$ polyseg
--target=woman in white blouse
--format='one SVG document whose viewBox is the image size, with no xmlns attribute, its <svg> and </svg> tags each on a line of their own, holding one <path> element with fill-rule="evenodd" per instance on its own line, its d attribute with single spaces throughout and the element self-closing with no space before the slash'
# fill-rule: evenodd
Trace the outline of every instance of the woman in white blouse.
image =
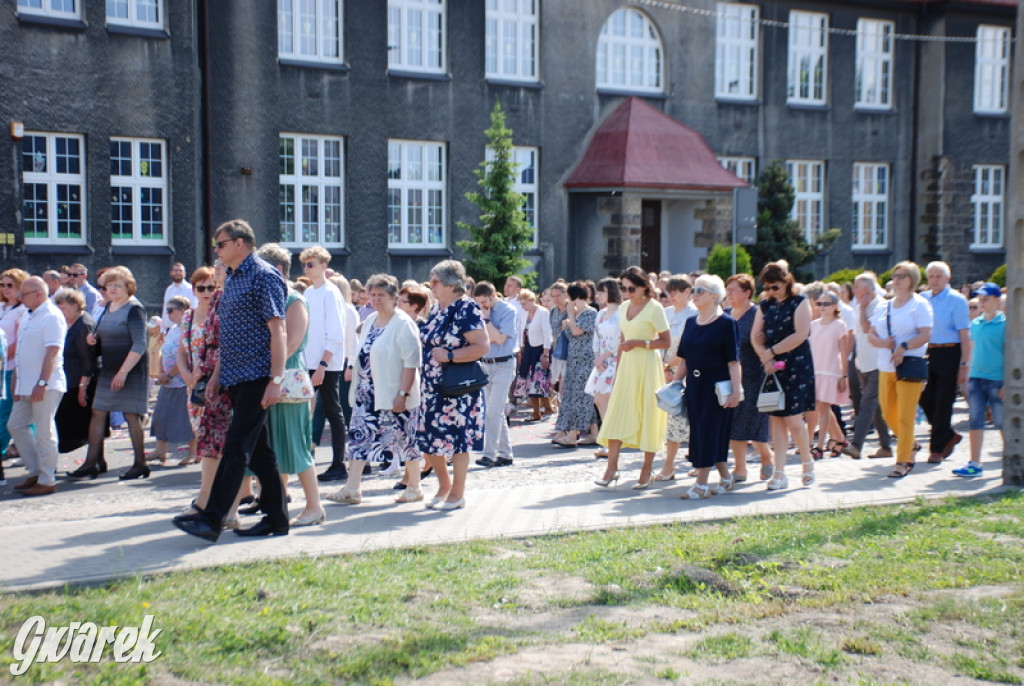
<svg viewBox="0 0 1024 686">
<path fill-rule="evenodd" d="M 552 387 L 550 368 L 550 348 L 552 340 L 552 333 L 548 309 L 538 304 L 533 292 L 524 288 L 519 295 L 519 300 L 524 310 L 526 318 L 520 361 L 517 376 L 515 397 L 529 397 L 533 413 L 531 419 L 538 422 L 541 418 L 541 402 L 550 398 Z"/>
<path fill-rule="evenodd" d="M 898 381 L 896 369 L 907 357 L 925 357 L 933 323 L 933 315 L 930 302 L 915 292 L 920 280 L 920 268 L 910 260 L 897 264 L 892 273 L 893 298 L 882 306 L 876 308 L 868 338 L 870 344 L 878 350 L 879 398 L 884 418 L 897 437 L 897 462 L 889 478 L 901 478 L 910 473 L 915 464 L 914 447 L 914 425 L 918 402 L 924 387 L 923 381 Z"/>
<path fill-rule="evenodd" d="M 584 390 L 594 397 L 594 403 L 602 420 L 606 413 L 615 377 L 618 358 L 618 349 L 621 336 L 619 317 L 619 309 L 622 299 L 618 279 L 608 277 L 600 281 L 596 288 L 596 301 L 601 308 L 597 317 L 593 342 L 594 350 L 594 366 Z M 608 453 L 606 448 L 600 446 L 594 456 L 600 458 L 607 458 Z"/>
</svg>

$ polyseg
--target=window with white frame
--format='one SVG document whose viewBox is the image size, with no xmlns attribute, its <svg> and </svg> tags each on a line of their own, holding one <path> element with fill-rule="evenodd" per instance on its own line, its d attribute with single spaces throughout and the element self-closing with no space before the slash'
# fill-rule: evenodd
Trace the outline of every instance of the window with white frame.
<svg viewBox="0 0 1024 686">
<path fill-rule="evenodd" d="M 815 244 L 823 229 L 824 213 L 824 162 L 819 160 L 789 160 L 787 164 L 791 184 L 794 190 L 794 202 L 790 217 L 797 221 L 807 243 Z"/>
<path fill-rule="evenodd" d="M 106 0 L 106 16 L 108 24 L 131 26 L 142 28 L 159 30 L 163 28 L 163 0 Z"/>
<path fill-rule="evenodd" d="M 84 244 L 86 239 L 85 200 L 85 144 L 82 135 L 27 132 L 22 141 L 23 221 L 26 243 Z"/>
<path fill-rule="evenodd" d="M 756 177 L 756 163 L 754 158 L 746 157 L 719 157 L 718 160 L 723 167 L 741 179 L 752 185 L 753 185 Z"/>
<path fill-rule="evenodd" d="M 1007 27 L 980 25 L 977 30 L 974 98 L 974 111 L 980 113 L 994 113 L 999 114 L 1008 112 L 1008 102 L 1011 30 Z"/>
<path fill-rule="evenodd" d="M 443 73 L 445 69 L 446 23 L 446 0 L 388 0 L 388 69 L 430 73 Z"/>
<path fill-rule="evenodd" d="M 280 243 L 289 246 L 301 246 L 320 245 L 336 247 L 344 247 L 344 140 L 339 137 L 328 137 L 299 134 L 281 134 L 279 140 L 279 217 Z"/>
<path fill-rule="evenodd" d="M 485 73 L 487 78 L 533 81 L 537 79 L 536 53 L 537 49 L 537 7 L 539 0 L 486 0 L 485 39 Z"/>
<path fill-rule="evenodd" d="M 971 197 L 974 213 L 974 238 L 971 248 L 1002 248 L 1004 240 L 1003 236 L 1004 216 L 1004 189 L 1005 167 L 996 165 L 974 165 L 974 191 Z"/>
<path fill-rule="evenodd" d="M 888 218 L 890 175 L 890 166 L 884 163 L 855 163 L 853 171 L 852 200 L 853 208 L 853 248 L 883 248 L 888 246 Z"/>
<path fill-rule="evenodd" d="M 168 171 L 165 140 L 122 138 L 110 138 L 111 231 L 112 243 L 128 243 L 167 244 L 169 223 L 167 219 L 168 197 Z"/>
<path fill-rule="evenodd" d="M 342 6 L 341 0 L 278 0 L 278 50 L 279 58 L 328 63 L 341 63 L 343 59 Z"/>
<path fill-rule="evenodd" d="M 427 141 L 399 140 L 388 140 L 388 236 L 389 248 L 420 248 L 425 249 L 444 247 L 446 238 L 445 223 L 446 164 L 444 143 Z"/>
<path fill-rule="evenodd" d="M 855 104 L 860 107 L 881 108 L 891 108 L 892 104 L 893 57 L 895 24 L 890 21 L 867 19 L 859 19 L 857 26 L 855 92 Z"/>
<path fill-rule="evenodd" d="M 62 19 L 81 20 L 81 0 L 17 0 L 18 14 L 35 15 Z"/>
<path fill-rule="evenodd" d="M 797 11 L 791 11 L 789 15 L 787 102 L 791 104 L 803 104 L 822 105 L 826 103 L 827 87 L 828 15 L 817 13 Z"/>
<path fill-rule="evenodd" d="M 596 88 L 642 92 L 663 92 L 663 58 L 664 52 L 660 36 L 655 25 L 644 13 L 632 8 L 625 8 L 614 11 L 600 30 L 597 53 Z"/>
<path fill-rule="evenodd" d="M 532 227 L 532 238 L 531 247 L 537 247 L 538 243 L 537 203 L 538 187 L 538 147 L 514 146 L 512 150 L 512 162 L 515 166 L 515 176 L 513 186 L 514 191 L 524 196 L 523 210 L 525 221 Z M 492 148 L 487 148 L 485 152 L 485 159 L 489 162 L 495 158 Z"/>
<path fill-rule="evenodd" d="M 715 80 L 715 96 L 721 98 L 744 99 L 754 99 L 757 95 L 758 73 L 759 7 L 755 5 L 721 2 L 717 6 Z"/>
</svg>

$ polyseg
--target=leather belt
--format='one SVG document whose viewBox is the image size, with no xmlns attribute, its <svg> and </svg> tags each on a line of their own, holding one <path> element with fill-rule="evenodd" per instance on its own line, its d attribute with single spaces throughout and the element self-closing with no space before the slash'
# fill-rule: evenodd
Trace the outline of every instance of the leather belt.
<svg viewBox="0 0 1024 686">
<path fill-rule="evenodd" d="M 929 344 L 928 347 L 929 349 L 938 348 L 947 348 L 960 347 L 961 343 L 948 343 L 944 344 Z"/>
<path fill-rule="evenodd" d="M 482 362 L 486 364 L 494 364 L 504 362 L 513 359 L 512 355 L 505 356 L 494 358 L 482 358 Z"/>
</svg>

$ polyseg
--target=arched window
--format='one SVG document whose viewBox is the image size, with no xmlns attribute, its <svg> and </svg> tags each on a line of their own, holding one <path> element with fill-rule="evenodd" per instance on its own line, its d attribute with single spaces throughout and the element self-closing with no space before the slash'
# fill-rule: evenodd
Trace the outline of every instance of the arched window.
<svg viewBox="0 0 1024 686">
<path fill-rule="evenodd" d="M 597 53 L 596 88 L 642 92 L 663 92 L 663 49 L 661 39 L 656 26 L 643 12 L 630 8 L 615 10 L 604 24 L 599 37 Z"/>
</svg>

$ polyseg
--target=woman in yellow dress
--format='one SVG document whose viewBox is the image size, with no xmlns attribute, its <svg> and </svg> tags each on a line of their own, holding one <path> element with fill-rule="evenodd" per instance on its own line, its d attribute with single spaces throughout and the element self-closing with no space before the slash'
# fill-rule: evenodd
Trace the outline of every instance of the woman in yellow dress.
<svg viewBox="0 0 1024 686">
<path fill-rule="evenodd" d="M 618 368 L 606 415 L 597 442 L 608 449 L 608 462 L 604 477 L 594 483 L 605 488 L 619 479 L 618 460 L 622 446 L 644 451 L 644 462 L 636 488 L 645 489 L 652 479 L 652 467 L 655 454 L 664 445 L 668 415 L 657 406 L 655 392 L 664 384 L 663 369 L 659 351 L 669 348 L 670 342 L 669 325 L 663 307 L 652 297 L 653 289 L 645 272 L 636 266 L 627 268 L 620 276 L 620 289 L 627 300 L 620 310 L 621 341 Z"/>
</svg>

